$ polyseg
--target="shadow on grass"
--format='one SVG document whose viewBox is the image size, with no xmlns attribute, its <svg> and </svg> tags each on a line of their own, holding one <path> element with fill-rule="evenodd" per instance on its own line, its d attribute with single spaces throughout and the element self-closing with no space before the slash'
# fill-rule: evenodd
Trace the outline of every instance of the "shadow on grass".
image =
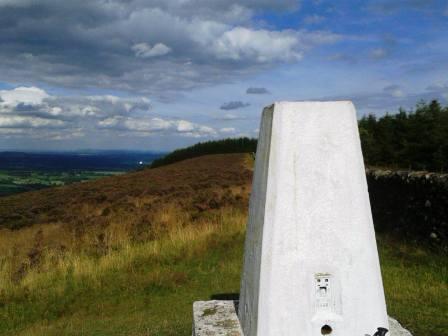
<svg viewBox="0 0 448 336">
<path fill-rule="evenodd" d="M 239 293 L 220 293 L 216 294 L 212 294 L 210 297 L 211 300 L 229 300 L 238 301 L 239 299 Z"/>
</svg>

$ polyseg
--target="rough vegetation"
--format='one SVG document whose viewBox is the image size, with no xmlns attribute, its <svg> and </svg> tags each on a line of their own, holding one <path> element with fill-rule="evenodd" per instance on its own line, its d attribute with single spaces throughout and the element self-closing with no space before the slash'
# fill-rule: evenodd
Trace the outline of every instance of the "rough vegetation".
<svg viewBox="0 0 448 336">
<path fill-rule="evenodd" d="M 154 160 L 151 164 L 151 168 L 154 168 L 169 164 L 183 160 L 204 155 L 232 153 L 254 153 L 256 150 L 257 140 L 244 137 L 241 138 L 220 140 L 216 141 L 210 141 L 196 144 L 192 146 L 176 150 L 161 158 Z"/>
<path fill-rule="evenodd" d="M 250 187 L 252 158 L 244 153 L 201 157 L 158 168 L 62 187 L 0 198 L 0 257 L 0 335 L 191 335 L 192 302 L 239 291 L 245 225 Z M 385 233 L 379 233 L 378 242 L 389 313 L 397 318 L 417 336 L 447 336 L 448 274 L 446 256 L 420 245 L 402 241 Z M 17 222 L 11 216 L 17 214 Z"/>
<path fill-rule="evenodd" d="M 191 213 L 192 217 L 199 216 L 206 210 L 229 205 L 242 208 L 247 206 L 247 191 L 243 196 L 234 192 L 236 186 L 249 186 L 251 174 L 248 170 L 241 170 L 237 154 L 229 154 L 184 162 L 161 169 L 144 170 L 103 179 L 0 198 L 0 227 L 13 229 L 40 223 L 61 223 L 66 227 L 81 233 L 88 228 L 102 228 L 125 217 L 128 222 L 132 221 L 136 237 L 142 237 L 138 229 L 151 227 L 155 210 L 172 203 L 178 207 Z"/>
<path fill-rule="evenodd" d="M 148 170 L 69 186 L 22 194 L 1 199 L 0 259 L 0 335 L 79 335 L 81 330 L 83 335 L 188 335 L 191 330 L 191 304 L 196 299 L 206 299 L 215 293 L 234 291 L 238 288 L 244 229 L 251 177 L 250 159 L 244 156 L 231 154 L 197 158 L 159 169 Z M 14 222 L 13 214 L 20 214 L 20 222 Z"/>
</svg>

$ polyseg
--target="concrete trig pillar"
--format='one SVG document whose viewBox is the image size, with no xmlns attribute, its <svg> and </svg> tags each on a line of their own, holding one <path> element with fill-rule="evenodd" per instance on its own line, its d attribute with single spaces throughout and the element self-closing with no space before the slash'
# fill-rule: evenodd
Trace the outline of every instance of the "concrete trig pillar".
<svg viewBox="0 0 448 336">
<path fill-rule="evenodd" d="M 265 109 L 263 113 L 257 151 L 245 247 L 245 256 L 240 297 L 239 316 L 245 336 L 316 336 L 320 335 L 349 336 L 384 335 L 389 327 L 362 155 L 355 109 L 350 101 L 333 102 L 279 102 Z"/>
</svg>

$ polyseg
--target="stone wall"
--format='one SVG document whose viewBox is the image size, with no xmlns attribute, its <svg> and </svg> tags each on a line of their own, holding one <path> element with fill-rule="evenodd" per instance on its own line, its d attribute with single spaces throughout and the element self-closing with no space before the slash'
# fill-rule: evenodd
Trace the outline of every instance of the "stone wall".
<svg viewBox="0 0 448 336">
<path fill-rule="evenodd" d="M 415 172 L 374 169 L 366 169 L 371 205 L 376 231 L 395 234 L 412 241 L 424 242 L 436 248 L 441 248 L 446 251 L 448 250 L 448 174 L 440 174 L 424 172 Z"/>
</svg>

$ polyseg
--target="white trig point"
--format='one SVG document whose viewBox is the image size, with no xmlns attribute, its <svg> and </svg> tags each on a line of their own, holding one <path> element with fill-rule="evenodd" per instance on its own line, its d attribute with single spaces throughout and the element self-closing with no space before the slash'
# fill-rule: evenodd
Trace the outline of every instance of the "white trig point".
<svg viewBox="0 0 448 336">
<path fill-rule="evenodd" d="M 257 151 L 245 247 L 245 256 L 239 307 L 239 318 L 245 336 L 317 336 L 321 335 L 346 336 L 385 335 L 389 327 L 361 148 L 355 108 L 350 101 L 332 102 L 280 102 L 266 108 L 263 112 Z"/>
</svg>

